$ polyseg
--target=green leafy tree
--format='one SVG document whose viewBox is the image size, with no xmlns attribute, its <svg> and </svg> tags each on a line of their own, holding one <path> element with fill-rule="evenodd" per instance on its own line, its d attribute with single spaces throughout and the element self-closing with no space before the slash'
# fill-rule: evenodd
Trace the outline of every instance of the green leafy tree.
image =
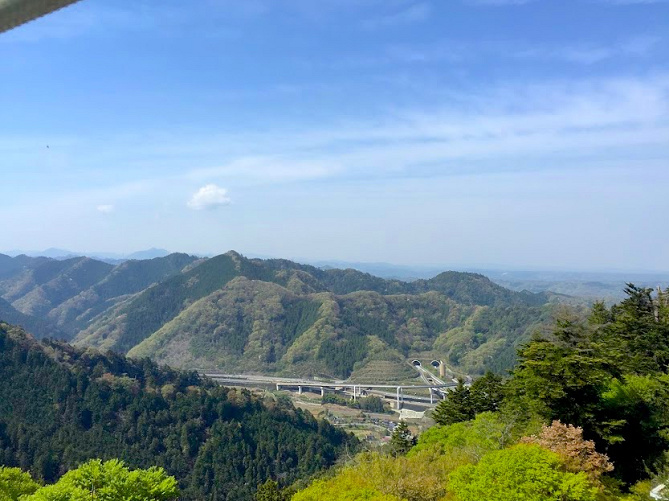
<svg viewBox="0 0 669 501">
<path fill-rule="evenodd" d="M 32 478 L 29 474 L 22 471 L 18 468 L 0 467 L 0 501 L 17 501 L 20 496 L 33 494 L 40 486 Z"/>
<path fill-rule="evenodd" d="M 597 305 L 590 322 L 597 328 L 595 338 L 607 346 L 607 355 L 623 373 L 646 374 L 653 372 L 666 372 L 669 368 L 669 303 L 667 299 L 667 293 L 660 290 L 654 295 L 652 289 L 639 287 L 628 283 L 625 291 L 627 298 L 607 311 L 603 305 Z"/>
<path fill-rule="evenodd" d="M 255 501 L 289 501 L 292 493 L 281 489 L 276 481 L 270 479 L 265 482 L 266 483 L 259 485 L 255 495 Z"/>
<path fill-rule="evenodd" d="M 595 501 L 597 497 L 597 489 L 590 482 L 585 473 L 566 472 L 559 456 L 536 445 L 520 444 L 508 449 L 492 452 L 483 457 L 478 464 L 462 466 L 451 474 L 448 487 L 459 501 L 584 501 Z"/>
<path fill-rule="evenodd" d="M 388 501 L 392 500 L 413 501 L 444 501 L 448 475 L 463 464 L 467 464 L 468 459 L 457 452 L 442 454 L 435 450 L 424 450 L 410 456 L 393 456 L 376 453 L 364 453 L 357 456 L 344 468 L 340 470 L 333 477 L 313 483 L 294 497 L 293 501 L 363 500 L 368 499 Z"/>
<path fill-rule="evenodd" d="M 442 455 L 452 451 L 457 451 L 475 461 L 480 460 L 486 453 L 503 448 L 513 442 L 514 436 L 513 423 L 505 422 L 502 415 L 498 413 L 485 412 L 477 415 L 475 419 L 446 426 L 435 426 L 428 429 L 418 437 L 417 445 L 409 452 L 409 457 L 424 450 L 437 449 Z"/>
<path fill-rule="evenodd" d="M 111 352 L 83 351 L 54 340 L 35 341 L 16 328 L 0 323 L 0 464 L 14 465 L 32 473 L 36 479 L 52 484 L 65 473 L 93 458 L 123 458 L 131 468 L 162 467 L 179 481 L 182 500 L 251 500 L 257 486 L 272 478 L 279 478 L 288 485 L 302 478 L 307 478 L 335 462 L 345 449 L 355 450 L 358 442 L 354 437 L 292 405 L 289 399 L 264 399 L 247 391 L 224 388 L 190 373 L 160 367 L 148 359 L 132 360 Z"/>
<path fill-rule="evenodd" d="M 316 480 L 307 488 L 297 493 L 293 496 L 292 501 L 401 501 L 398 497 L 384 493 L 373 487 L 361 482 L 359 477 L 352 470 L 348 469 L 342 472 L 334 478 L 326 480 Z"/>
<path fill-rule="evenodd" d="M 91 460 L 78 468 L 67 473 L 55 484 L 38 489 L 31 495 L 22 497 L 20 501 L 76 501 L 83 500 L 118 501 L 168 501 L 177 499 L 179 492 L 176 480 L 172 477 L 167 475 L 163 469 L 154 467 L 144 470 L 129 470 L 120 460 L 111 460 L 104 462 L 100 460 Z"/>
<path fill-rule="evenodd" d="M 626 484 L 632 484 L 647 477 L 650 472 L 661 470 L 666 463 L 666 455 L 669 448 L 669 375 L 654 376 L 650 375 L 642 376 L 627 375 L 620 380 L 616 379 L 611 380 L 607 389 L 601 396 L 601 419 L 597 431 L 608 455 L 615 465 L 615 472 Z"/>
<path fill-rule="evenodd" d="M 572 319 L 560 320 L 550 337 L 532 340 L 519 351 L 519 362 L 508 385 L 509 396 L 503 406 L 538 412 L 546 421 L 555 420 L 582 428 L 585 439 L 594 441 L 597 449 L 607 454 L 615 466 L 612 474 L 629 486 L 660 470 L 666 462 L 665 451 L 669 449 L 669 405 L 669 377 L 666 373 L 669 361 L 669 322 L 666 293 L 660 291 L 654 295 L 652 290 L 627 284 L 627 299 L 609 309 L 601 303 L 595 304 L 588 322 Z"/>
</svg>

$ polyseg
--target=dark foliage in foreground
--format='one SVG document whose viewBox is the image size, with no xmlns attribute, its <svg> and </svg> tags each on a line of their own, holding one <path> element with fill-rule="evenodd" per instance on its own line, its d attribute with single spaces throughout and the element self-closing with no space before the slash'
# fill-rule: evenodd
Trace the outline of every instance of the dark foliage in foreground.
<svg viewBox="0 0 669 501">
<path fill-rule="evenodd" d="M 249 392 L 223 388 L 202 380 L 195 374 L 161 368 L 149 360 L 131 361 L 119 355 L 77 350 L 66 344 L 50 341 L 36 342 L 20 330 L 0 323 L 0 464 L 19 467 L 46 481 L 51 481 L 90 458 L 118 458 L 134 469 L 158 465 L 179 480 L 183 499 L 215 499 L 238 500 L 251 499 L 257 485 L 273 477 L 286 484 L 331 465 L 345 448 L 354 445 L 354 439 L 287 403 L 274 401 L 264 402 Z"/>
</svg>

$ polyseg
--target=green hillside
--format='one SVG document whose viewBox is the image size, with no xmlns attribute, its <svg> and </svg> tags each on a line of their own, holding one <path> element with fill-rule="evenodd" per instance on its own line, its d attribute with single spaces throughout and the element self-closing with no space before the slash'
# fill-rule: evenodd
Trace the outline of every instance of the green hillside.
<svg viewBox="0 0 669 501">
<path fill-rule="evenodd" d="M 280 479 L 285 486 L 334 463 L 345 450 L 355 450 L 357 442 L 350 436 L 283 401 L 269 397 L 263 400 L 246 391 L 223 388 L 201 379 L 197 375 L 160 367 L 147 360 L 134 362 L 119 355 L 77 350 L 64 343 L 49 341 L 37 342 L 20 329 L 0 323 L 0 464 L 29 470 L 40 480 L 51 482 L 90 458 L 120 458 L 131 468 L 162 467 L 179 481 L 183 500 L 219 499 L 224 500 L 252 500 L 256 486 L 270 479 Z"/>
<path fill-rule="evenodd" d="M 47 320 L 34 317 L 20 312 L 4 299 L 0 298 L 0 321 L 22 326 L 29 331 L 40 337 L 57 337 L 61 334 L 53 324 Z"/>
<path fill-rule="evenodd" d="M 361 453 L 289 498 L 293 501 L 347 500 L 478 501 L 642 501 L 665 499 L 669 462 L 669 294 L 664 290 L 626 285 L 624 301 L 609 307 L 600 301 L 582 318 L 563 316 L 553 326 L 521 347 L 517 366 L 505 379 L 489 373 L 466 386 L 462 380 L 430 413 L 436 424 L 416 437 L 405 423 L 396 427 L 385 450 Z"/>
<path fill-rule="evenodd" d="M 39 337 L 48 336 L 73 339 L 76 344 L 152 358 L 179 367 L 306 376 L 354 377 L 370 373 L 372 367 L 386 367 L 380 378 L 405 378 L 407 357 L 441 358 L 456 370 L 476 374 L 488 369 L 504 372 L 514 363 L 516 346 L 551 318 L 554 306 L 549 295 L 510 291 L 475 273 L 444 272 L 431 279 L 408 282 L 384 279 L 352 269 L 322 269 L 281 259 L 249 259 L 232 251 L 206 260 L 180 253 L 148 260 L 131 260 L 115 266 L 88 258 L 73 258 L 60 261 L 42 258 L 0 258 L 0 297 L 7 301 L 5 319 L 18 322 Z"/>
<path fill-rule="evenodd" d="M 46 263 L 28 273 L 24 284 L 32 286 L 31 290 L 20 298 L 14 300 L 14 306 L 25 313 L 33 315 L 45 315 L 55 307 L 103 279 L 111 270 L 113 266 L 109 264 L 89 258 L 82 257 Z"/>
<path fill-rule="evenodd" d="M 39 337 L 46 335 L 71 338 L 89 323 L 91 319 L 131 295 L 142 291 L 151 285 L 181 272 L 183 268 L 196 261 L 196 257 L 183 254 L 173 254 L 165 257 L 139 261 L 131 260 L 115 266 L 91 258 L 79 257 L 61 260 L 23 256 L 11 257 L 0 254 L 0 297 L 10 303 L 12 307 L 30 318 L 36 317 L 51 327 L 51 331 L 35 330 L 29 322 L 25 322 L 18 317 L 0 317 L 20 324 Z"/>
<path fill-rule="evenodd" d="M 195 257 L 180 253 L 175 253 L 162 258 L 156 258 L 142 261 L 136 260 L 127 261 L 115 267 L 98 282 L 62 303 L 48 313 L 48 317 L 59 327 L 66 329 L 72 337 L 81 329 L 85 327 L 92 318 L 106 310 L 121 299 L 130 294 L 134 294 L 142 291 L 151 285 L 181 272 L 184 268 L 195 261 Z"/>
<path fill-rule="evenodd" d="M 340 296 L 329 293 L 297 294 L 277 284 L 238 277 L 223 288 L 192 304 L 176 317 L 129 351 L 130 356 L 151 358 L 174 366 L 218 369 L 233 372 L 255 372 L 346 377 L 375 361 L 392 362 L 397 373 L 401 375 L 406 358 L 413 355 L 440 356 L 467 372 L 480 372 L 487 368 L 503 371 L 513 363 L 516 345 L 542 323 L 550 320 L 551 306 L 516 306 L 498 307 L 462 305 L 438 292 L 410 295 L 382 295 L 376 292 L 362 291 Z"/>
<path fill-rule="evenodd" d="M 323 270 L 285 260 L 247 259 L 233 251 L 206 261 L 187 272 L 160 283 L 99 316 L 76 337 L 75 343 L 128 352 L 132 356 L 147 356 L 178 367 L 216 369 L 240 372 L 278 373 L 286 375 L 348 377 L 379 361 L 389 362 L 394 369 L 388 375 L 405 374 L 404 363 L 408 356 L 440 357 L 461 371 L 477 373 L 489 368 L 504 373 L 513 363 L 517 344 L 550 319 L 553 309 L 545 295 L 508 291 L 479 274 L 446 272 L 432 279 L 408 283 L 395 280 L 385 280 L 354 270 Z"/>
</svg>

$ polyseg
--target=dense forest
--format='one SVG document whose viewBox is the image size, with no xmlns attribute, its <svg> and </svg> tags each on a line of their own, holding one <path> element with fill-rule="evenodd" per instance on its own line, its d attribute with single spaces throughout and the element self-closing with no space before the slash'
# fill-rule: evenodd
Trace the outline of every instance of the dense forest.
<svg viewBox="0 0 669 501">
<path fill-rule="evenodd" d="M 405 431 L 393 435 L 392 447 L 385 453 L 363 453 L 341 468 L 335 469 L 292 497 L 294 501 L 338 500 L 411 501 L 548 501 L 648 501 L 651 488 L 667 482 L 669 471 L 669 294 L 628 285 L 625 300 L 609 308 L 602 303 L 594 304 L 588 319 L 563 317 L 548 334 L 535 337 L 520 348 L 518 364 L 507 379 L 489 373 L 468 387 L 461 382 L 432 413 L 437 424 L 415 439 Z M 276 487 L 276 499 L 281 499 L 282 492 Z"/>
<path fill-rule="evenodd" d="M 462 372 L 483 373 L 487 368 L 503 373 L 514 364 L 517 344 L 528 339 L 533 331 L 550 322 L 558 301 L 566 299 L 552 295 L 510 291 L 475 273 L 444 272 L 431 279 L 410 282 L 387 280 L 354 270 L 322 269 L 285 260 L 248 259 L 233 251 L 206 260 L 180 253 L 144 261 L 131 260 L 115 266 L 88 258 L 71 258 L 60 261 L 42 258 L 0 256 L 0 318 L 20 324 L 38 337 L 48 336 L 72 340 L 77 345 L 108 349 L 188 369 L 199 368 L 304 376 L 361 377 L 384 381 L 406 377 L 405 358 L 419 356 L 446 359 L 449 365 Z"/>
<path fill-rule="evenodd" d="M 285 401 L 271 397 L 261 399 L 246 391 L 223 388 L 201 379 L 197 374 L 162 368 L 148 360 L 133 361 L 116 354 L 76 349 L 62 342 L 46 340 L 38 342 L 16 327 L 0 323 L 0 465 L 28 470 L 40 481 L 53 482 L 69 470 L 92 458 L 121 459 L 131 468 L 161 467 L 178 480 L 182 499 L 251 500 L 256 486 L 270 479 L 280 479 L 284 485 L 308 476 L 334 463 L 343 452 L 355 450 L 358 441 L 324 421 L 319 421 Z"/>
</svg>

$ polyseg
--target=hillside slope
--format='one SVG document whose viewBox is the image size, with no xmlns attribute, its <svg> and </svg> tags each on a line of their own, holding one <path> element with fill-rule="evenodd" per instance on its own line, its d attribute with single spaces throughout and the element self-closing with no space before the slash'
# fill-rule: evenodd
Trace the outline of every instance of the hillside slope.
<svg viewBox="0 0 669 501">
<path fill-rule="evenodd" d="M 174 253 L 162 258 L 156 258 L 145 260 L 130 260 L 116 266 L 98 282 L 65 301 L 50 311 L 47 316 L 60 328 L 67 329 L 71 336 L 86 326 L 90 320 L 129 295 L 141 292 L 151 285 L 178 274 L 187 266 L 195 261 L 194 257 L 181 253 Z"/>
<path fill-rule="evenodd" d="M 329 293 L 297 294 L 277 284 L 237 277 L 222 288 L 196 302 L 128 352 L 131 357 L 148 357 L 178 367 L 193 367 L 238 372 L 276 373 L 307 376 L 321 375 L 345 378 L 377 361 L 392 362 L 396 373 L 402 374 L 406 359 L 411 356 L 446 358 L 449 363 L 469 372 L 480 372 L 486 369 L 504 370 L 512 363 L 518 341 L 528 338 L 533 329 L 550 318 L 551 306 L 489 306 L 463 305 L 438 292 L 418 294 L 383 295 L 376 292 L 361 291 L 339 296 Z"/>
<path fill-rule="evenodd" d="M 29 470 L 37 477 L 50 482 L 89 458 L 120 458 L 132 467 L 162 466 L 179 480 L 184 500 L 216 499 L 227 500 L 251 500 L 257 485 L 270 478 L 280 478 L 285 485 L 333 464 L 346 449 L 355 449 L 355 439 L 285 402 L 269 397 L 264 401 L 245 391 L 221 388 L 192 374 L 159 367 L 148 360 L 134 362 L 118 355 L 78 350 L 64 343 L 49 341 L 37 342 L 20 329 L 0 323 L 0 464 Z"/>
<path fill-rule="evenodd" d="M 466 372 L 480 372 L 489 368 L 503 372 L 513 363 L 516 346 L 541 324 L 549 320 L 553 308 L 545 295 L 508 291 L 479 274 L 446 272 L 432 279 L 408 283 L 395 280 L 385 280 L 354 270 L 324 270 L 283 260 L 247 259 L 232 251 L 211 259 L 148 289 L 98 316 L 75 338 L 75 343 L 126 352 L 135 357 L 147 356 L 178 367 L 218 369 L 239 372 L 279 373 L 284 375 L 349 377 L 377 362 L 391 362 L 395 373 L 406 376 L 405 359 L 411 356 L 438 357 Z"/>
<path fill-rule="evenodd" d="M 86 257 L 77 257 L 61 260 L 23 256 L 12 258 L 0 254 L 0 297 L 11 304 L 14 309 L 31 318 L 38 318 L 46 324 L 54 326 L 48 335 L 42 330 L 36 330 L 16 317 L 4 319 L 18 322 L 39 337 L 46 335 L 71 338 L 90 322 L 91 318 L 108 309 L 121 300 L 171 276 L 180 273 L 182 269 L 196 261 L 195 257 L 184 254 L 173 254 L 166 257 L 140 261 L 128 261 L 116 266 Z"/>
<path fill-rule="evenodd" d="M 115 266 L 88 258 L 52 259 L 19 257 L 0 259 L 0 297 L 5 299 L 6 320 L 20 322 L 36 335 L 73 339 L 75 344 L 151 358 L 179 367 L 217 369 L 302 376 L 357 377 L 378 372 L 378 379 L 406 378 L 412 374 L 405 364 L 408 357 L 440 358 L 461 372 L 476 373 L 489 369 L 503 372 L 513 364 L 516 346 L 550 318 L 553 308 L 547 295 L 510 291 L 479 274 L 448 271 L 428 280 L 409 282 L 382 279 L 356 270 L 321 269 L 281 259 L 248 259 L 232 251 L 206 260 L 180 253 L 150 260 L 128 261 Z"/>
<path fill-rule="evenodd" d="M 0 298 L 0 322 L 4 322 L 17 325 L 20 325 L 30 332 L 39 337 L 58 337 L 61 333 L 52 323 L 47 320 L 34 317 L 20 312 L 4 299 Z"/>
</svg>

